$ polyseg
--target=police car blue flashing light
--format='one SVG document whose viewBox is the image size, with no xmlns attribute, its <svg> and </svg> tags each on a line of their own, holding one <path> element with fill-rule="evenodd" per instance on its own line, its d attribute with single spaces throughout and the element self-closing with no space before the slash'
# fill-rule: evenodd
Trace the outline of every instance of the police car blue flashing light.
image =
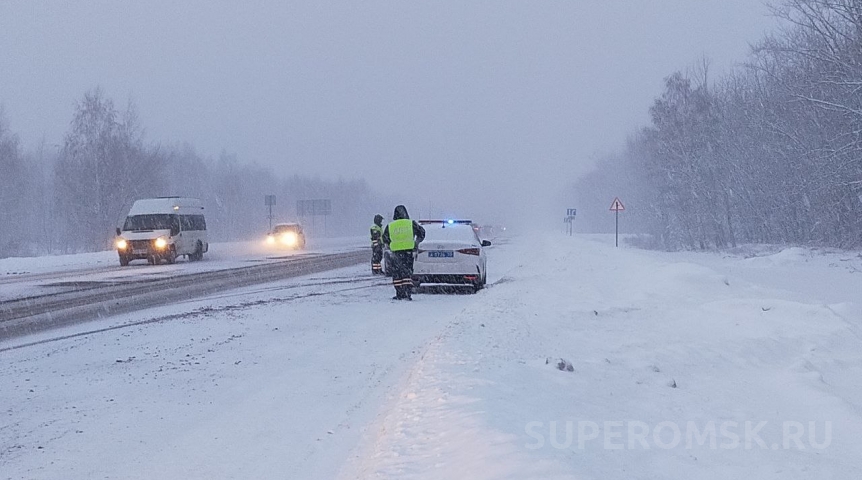
<svg viewBox="0 0 862 480">
<path fill-rule="evenodd" d="M 466 224 L 468 225 L 473 223 L 472 220 L 466 219 L 447 219 L 443 220 L 443 219 L 438 220 L 430 219 L 424 219 L 417 222 L 423 224 L 446 224 L 450 225 L 459 224 Z"/>
</svg>

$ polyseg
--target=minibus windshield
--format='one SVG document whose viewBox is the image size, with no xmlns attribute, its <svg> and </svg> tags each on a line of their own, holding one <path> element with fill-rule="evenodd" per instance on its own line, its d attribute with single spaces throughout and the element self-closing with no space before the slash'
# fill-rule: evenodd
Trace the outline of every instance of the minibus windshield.
<svg viewBox="0 0 862 480">
<path fill-rule="evenodd" d="M 142 215 L 128 216 L 125 221 L 123 229 L 125 231 L 148 230 L 167 230 L 171 228 L 171 219 L 172 215 L 168 214 L 146 214 Z"/>
</svg>

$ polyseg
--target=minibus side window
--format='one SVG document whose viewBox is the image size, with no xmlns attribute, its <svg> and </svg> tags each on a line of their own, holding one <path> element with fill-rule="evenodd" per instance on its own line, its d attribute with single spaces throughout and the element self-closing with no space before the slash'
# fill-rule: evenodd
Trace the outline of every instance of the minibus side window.
<svg viewBox="0 0 862 480">
<path fill-rule="evenodd" d="M 204 215 L 192 215 L 192 224 L 194 230 L 205 231 L 206 229 L 206 224 Z"/>
<path fill-rule="evenodd" d="M 181 215 L 181 222 L 182 230 L 184 231 L 195 230 L 194 225 L 193 219 L 191 215 Z"/>
</svg>

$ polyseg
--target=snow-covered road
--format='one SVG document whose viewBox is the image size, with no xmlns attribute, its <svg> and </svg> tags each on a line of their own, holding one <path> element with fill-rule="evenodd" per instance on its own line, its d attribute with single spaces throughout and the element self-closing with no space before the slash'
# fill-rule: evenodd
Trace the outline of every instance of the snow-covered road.
<svg viewBox="0 0 862 480">
<path fill-rule="evenodd" d="M 176 264 L 152 266 L 141 260 L 137 260 L 127 267 L 120 267 L 115 250 L 81 254 L 0 259 L 0 301 L 61 291 L 74 282 L 125 282 L 163 278 L 243 267 L 256 264 L 289 260 L 295 256 L 345 252 L 368 246 L 365 237 L 343 238 L 310 239 L 307 249 L 299 251 L 273 249 L 262 242 L 246 242 L 212 243 L 203 262 L 189 262 L 181 257 Z"/>
<path fill-rule="evenodd" d="M 851 254 L 816 255 L 792 250 L 751 259 L 735 256 L 614 249 L 604 238 L 537 236 L 494 247 L 489 256 L 490 288 L 476 295 L 419 294 L 413 303 L 394 302 L 385 280 L 370 278 L 362 267 L 224 293 L 217 296 L 0 343 L 0 478 L 353 478 L 590 479 L 673 478 L 854 478 L 862 466 L 862 448 L 855 438 L 862 425 L 862 332 L 862 259 Z"/>
</svg>

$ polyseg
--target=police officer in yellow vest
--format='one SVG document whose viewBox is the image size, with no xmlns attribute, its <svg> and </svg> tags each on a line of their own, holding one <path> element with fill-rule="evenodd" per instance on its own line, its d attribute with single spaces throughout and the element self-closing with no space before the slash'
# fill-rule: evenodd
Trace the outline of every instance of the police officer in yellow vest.
<svg viewBox="0 0 862 480">
<path fill-rule="evenodd" d="M 405 206 L 400 205 L 395 208 L 392 222 L 388 224 L 384 230 L 382 237 L 383 242 L 389 246 L 393 263 L 391 271 L 393 275 L 393 282 L 396 292 L 394 299 L 401 300 L 401 299 L 412 300 L 411 294 L 413 285 L 412 280 L 414 256 L 414 252 L 425 237 L 425 231 L 423 227 L 410 219 Z"/>
<path fill-rule="evenodd" d="M 383 248 L 382 239 L 383 229 L 382 224 L 383 218 L 380 214 L 374 216 L 374 223 L 370 229 L 370 234 L 372 246 L 372 274 L 383 274 L 382 264 L 383 254 Z"/>
</svg>

